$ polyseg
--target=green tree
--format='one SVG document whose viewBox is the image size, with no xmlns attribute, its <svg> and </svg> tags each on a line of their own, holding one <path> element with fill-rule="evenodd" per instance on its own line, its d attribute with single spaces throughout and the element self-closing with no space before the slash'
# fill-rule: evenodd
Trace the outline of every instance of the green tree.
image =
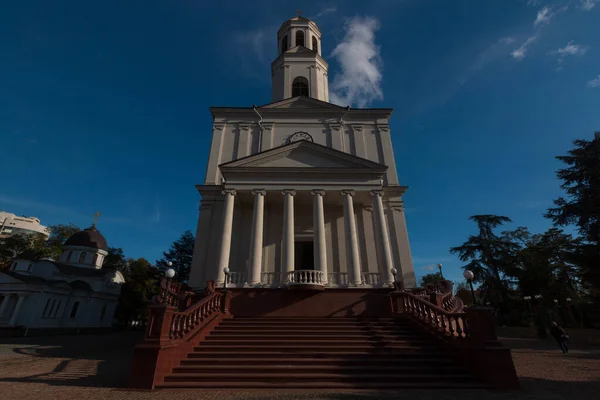
<svg viewBox="0 0 600 400">
<path fill-rule="evenodd" d="M 421 277 L 420 282 L 420 286 L 423 287 L 428 284 L 437 282 L 441 280 L 442 278 L 440 272 L 435 272 L 437 273 L 430 273 L 425 275 Z"/>
<path fill-rule="evenodd" d="M 566 193 L 566 197 L 560 197 L 554 200 L 555 207 L 548 209 L 545 216 L 551 219 L 556 226 L 576 225 L 583 241 L 579 249 L 579 257 L 578 262 L 582 268 L 581 273 L 583 282 L 591 291 L 595 298 L 600 298 L 600 132 L 595 132 L 592 140 L 574 140 L 574 148 L 568 151 L 568 155 L 555 157 L 568 166 L 557 171 L 557 176 L 562 182 L 561 187 Z"/>
<path fill-rule="evenodd" d="M 152 297 L 159 292 L 159 282 L 160 276 L 159 271 L 146 260 L 142 258 L 136 260 L 130 259 L 122 272 L 126 281 L 122 287 L 117 309 L 115 314 L 118 321 L 125 324 L 133 320 L 144 320 L 146 317 L 146 311 Z"/>
<path fill-rule="evenodd" d="M 163 258 L 157 261 L 156 265 L 159 270 L 163 272 L 169 268 L 168 262 L 172 262 L 172 268 L 176 271 L 175 279 L 186 284 L 189 278 L 195 241 L 194 235 L 189 231 L 185 231 L 180 237 L 179 239 L 172 244 L 168 252 L 163 252 Z"/>
<path fill-rule="evenodd" d="M 504 302 L 508 301 L 508 283 L 506 272 L 511 269 L 520 246 L 509 236 L 505 235 L 498 236 L 493 230 L 506 222 L 511 222 L 510 218 L 504 216 L 488 215 L 476 215 L 469 218 L 477 224 L 479 230 L 478 235 L 470 235 L 466 242 L 459 246 L 450 248 L 450 253 L 458 255 L 459 259 L 467 264 L 462 268 L 472 270 L 475 276 L 474 281 L 480 284 L 480 289 L 491 303 Z"/>
<path fill-rule="evenodd" d="M 0 240 L 0 269 L 8 269 L 13 259 L 22 256 L 31 249 L 32 241 L 29 235 L 25 235 L 17 234 L 4 238 Z"/>
<path fill-rule="evenodd" d="M 45 256 L 51 258 L 55 260 L 59 260 L 63 252 L 63 246 L 66 240 L 76 233 L 82 229 L 71 223 L 66 225 L 62 224 L 54 225 L 49 226 L 50 231 L 50 235 L 48 239 L 44 244 L 45 252 Z"/>
<path fill-rule="evenodd" d="M 108 254 L 104 257 L 103 266 L 104 269 L 117 270 L 125 276 L 128 272 L 128 262 L 126 258 L 122 249 L 118 248 L 109 247 Z"/>
</svg>

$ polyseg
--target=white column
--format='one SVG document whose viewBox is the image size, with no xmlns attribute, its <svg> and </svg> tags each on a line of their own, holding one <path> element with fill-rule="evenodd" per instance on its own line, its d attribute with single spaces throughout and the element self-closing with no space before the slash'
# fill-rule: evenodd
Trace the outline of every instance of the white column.
<svg viewBox="0 0 600 400">
<path fill-rule="evenodd" d="M 352 190 L 343 190 L 342 194 L 345 200 L 344 205 L 345 227 L 347 245 L 350 252 L 350 268 L 352 276 L 351 278 L 351 282 L 354 286 L 358 286 L 362 283 L 361 278 L 360 258 L 359 253 L 356 220 L 354 212 L 353 199 L 355 192 Z"/>
<path fill-rule="evenodd" d="M 3 316 L 5 311 L 11 295 L 10 294 L 6 294 L 2 296 L 3 299 L 1 304 L 0 305 L 0 319 Z"/>
<path fill-rule="evenodd" d="M 285 274 L 283 278 L 287 281 L 290 272 L 293 272 L 295 268 L 295 259 L 294 244 L 295 246 L 294 231 L 295 227 L 294 220 L 294 197 L 296 193 L 295 190 L 288 190 L 290 189 L 281 191 L 284 196 L 283 235 L 282 264 L 281 271 Z"/>
<path fill-rule="evenodd" d="M 251 236 L 250 263 L 250 273 L 249 282 L 252 286 L 261 282 L 262 263 L 263 249 L 263 237 L 264 215 L 264 199 L 266 195 L 266 190 L 253 190 L 252 193 L 254 196 L 254 203 L 253 218 Z"/>
<path fill-rule="evenodd" d="M 325 190 L 314 190 L 310 193 L 314 196 L 314 258 L 315 270 L 320 270 L 323 274 L 323 284 L 327 283 L 327 259 L 324 214 L 323 197 L 325 194 Z"/>
<path fill-rule="evenodd" d="M 14 325 L 19 312 L 23 302 L 25 299 L 25 295 L 18 295 L 18 300 L 12 314 L 8 323 L 8 325 Z"/>
<path fill-rule="evenodd" d="M 236 190 L 225 190 L 222 192 L 225 197 L 224 202 L 223 213 L 222 232 L 219 257 L 217 265 L 217 283 L 222 284 L 225 278 L 223 270 L 229 266 L 231 243 L 234 204 L 234 199 L 236 194 Z"/>
<path fill-rule="evenodd" d="M 383 262 L 381 271 L 383 283 L 388 285 L 394 282 L 393 274 L 390 272 L 393 267 L 393 263 L 391 251 L 388 228 L 386 222 L 382 199 L 383 192 L 378 190 L 379 191 L 372 191 L 371 194 L 374 198 L 374 205 L 375 217 L 380 236 L 381 244 L 380 248 L 383 252 Z"/>
</svg>

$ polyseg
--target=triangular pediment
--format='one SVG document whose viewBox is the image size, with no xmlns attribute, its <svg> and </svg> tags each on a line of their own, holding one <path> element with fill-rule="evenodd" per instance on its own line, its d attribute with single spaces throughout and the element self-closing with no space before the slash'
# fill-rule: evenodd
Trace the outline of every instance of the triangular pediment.
<svg viewBox="0 0 600 400">
<path fill-rule="evenodd" d="M 345 108 L 337 105 L 312 98 L 303 96 L 298 96 L 261 106 L 258 108 L 273 109 L 297 109 L 301 108 L 306 109 L 343 109 Z"/>
<path fill-rule="evenodd" d="M 260 153 L 246 157 L 227 163 L 221 165 L 220 168 L 224 172 L 233 170 L 262 168 L 269 169 L 316 169 L 321 170 L 325 169 L 348 170 L 359 170 L 377 172 L 386 170 L 387 166 L 327 147 L 304 140 L 292 143 Z"/>
</svg>

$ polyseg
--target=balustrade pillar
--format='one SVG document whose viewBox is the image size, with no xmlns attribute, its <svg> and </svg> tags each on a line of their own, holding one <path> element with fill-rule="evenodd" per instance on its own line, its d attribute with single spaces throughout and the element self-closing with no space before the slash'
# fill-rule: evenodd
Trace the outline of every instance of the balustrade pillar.
<svg viewBox="0 0 600 400">
<path fill-rule="evenodd" d="M 347 244 L 350 251 L 350 269 L 352 274 L 352 278 L 351 282 L 354 286 L 358 286 L 362 283 L 360 267 L 360 260 L 356 222 L 353 203 L 353 197 L 356 193 L 352 190 L 343 190 L 342 193 L 345 199 L 344 208 L 346 239 Z"/>
<path fill-rule="evenodd" d="M 294 224 L 294 197 L 296 193 L 294 190 L 283 190 L 284 200 L 283 233 L 282 266 L 281 271 L 285 273 L 284 277 L 288 277 L 290 272 L 295 271 L 294 232 L 295 227 Z"/>
<path fill-rule="evenodd" d="M 327 260 L 326 243 L 325 230 L 324 213 L 323 198 L 325 194 L 325 190 L 314 190 L 311 193 L 314 198 L 314 258 L 315 270 L 321 271 L 323 274 L 323 284 L 327 284 Z"/>
<path fill-rule="evenodd" d="M 222 192 L 225 197 L 224 199 L 223 214 L 222 231 L 219 257 L 217 265 L 218 270 L 216 275 L 217 277 L 216 283 L 222 284 L 225 278 L 224 270 L 229 264 L 231 245 L 232 230 L 234 206 L 234 202 L 236 191 L 229 189 Z"/>
<path fill-rule="evenodd" d="M 389 285 L 395 281 L 392 273 L 393 263 L 390 244 L 389 233 L 382 200 L 383 192 L 379 190 L 375 191 L 372 191 L 371 194 L 374 198 L 374 208 L 376 224 L 379 231 L 381 243 L 379 247 L 383 253 L 382 256 L 383 261 L 381 269 L 382 277 L 384 281 L 384 284 Z"/>
<path fill-rule="evenodd" d="M 249 282 L 252 286 L 261 282 L 263 246 L 264 207 L 264 199 L 266 194 L 266 190 L 253 190 L 252 193 L 254 196 L 254 205 L 253 220 L 251 236 L 251 245 L 250 254 L 251 252 L 250 277 Z"/>
</svg>

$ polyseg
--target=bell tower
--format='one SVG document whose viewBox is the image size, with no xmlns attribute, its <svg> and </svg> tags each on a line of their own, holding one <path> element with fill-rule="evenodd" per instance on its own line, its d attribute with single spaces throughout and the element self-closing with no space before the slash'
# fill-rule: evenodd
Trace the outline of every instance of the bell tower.
<svg viewBox="0 0 600 400">
<path fill-rule="evenodd" d="M 278 56 L 272 64 L 272 102 L 280 101 L 292 97 L 305 96 L 328 102 L 329 98 L 328 87 L 328 65 L 322 57 L 321 40 L 321 33 L 316 23 L 299 15 L 282 24 L 277 34 Z"/>
</svg>

